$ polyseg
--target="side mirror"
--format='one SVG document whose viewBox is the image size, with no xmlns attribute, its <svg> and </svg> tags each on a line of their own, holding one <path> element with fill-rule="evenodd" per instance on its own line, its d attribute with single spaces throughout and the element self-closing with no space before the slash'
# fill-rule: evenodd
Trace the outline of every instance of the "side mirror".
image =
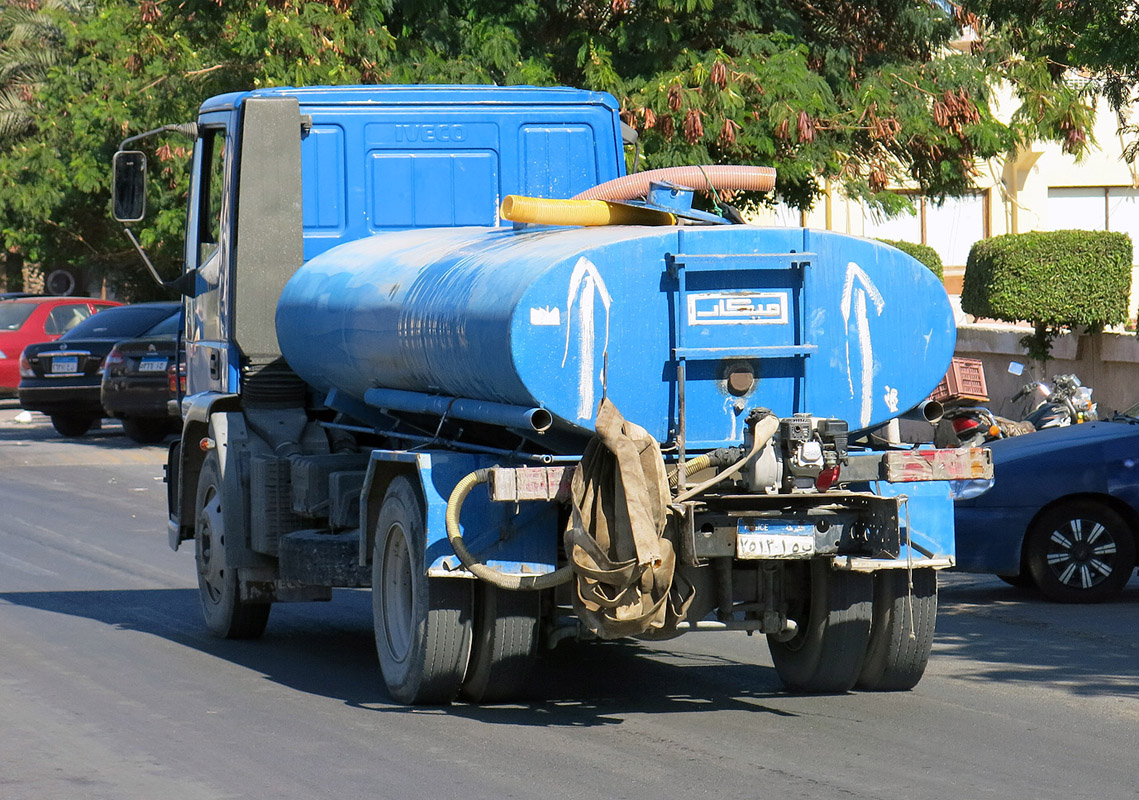
<svg viewBox="0 0 1139 800">
<path fill-rule="evenodd" d="M 125 223 L 142 221 L 145 217 L 146 199 L 146 178 L 147 162 L 146 155 L 140 151 L 117 151 L 113 159 L 112 215 L 115 220 Z"/>
</svg>

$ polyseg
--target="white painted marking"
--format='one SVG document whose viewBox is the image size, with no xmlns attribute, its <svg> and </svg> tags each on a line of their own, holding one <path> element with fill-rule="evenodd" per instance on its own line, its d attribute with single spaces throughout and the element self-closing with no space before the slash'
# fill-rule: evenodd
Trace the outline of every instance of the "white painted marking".
<svg viewBox="0 0 1139 800">
<path fill-rule="evenodd" d="M 899 403 L 898 394 L 898 390 L 887 385 L 884 390 L 886 390 L 884 399 L 887 406 L 891 413 L 897 413 Z"/>
<path fill-rule="evenodd" d="M 852 313 L 854 314 L 858 339 L 859 358 L 861 362 L 859 391 L 861 403 L 860 424 L 865 427 L 870 421 L 873 398 L 873 354 L 868 314 L 867 295 L 874 302 L 876 315 L 881 316 L 884 306 L 884 300 L 880 292 L 862 268 L 854 262 L 849 261 L 841 301 L 841 309 L 845 327 L 848 333 L 846 340 L 846 353 L 848 380 L 851 397 L 855 396 L 850 349 L 849 324 Z M 855 287 L 856 279 L 862 286 Z"/>
<path fill-rule="evenodd" d="M 0 565 L 11 567 L 26 574 L 39 577 L 48 577 L 57 575 L 58 573 L 38 566 L 13 556 L 0 553 Z"/>
<path fill-rule="evenodd" d="M 530 308 L 530 324 L 536 326 L 560 326 L 561 322 L 560 308 L 547 306 L 540 308 Z"/>
<path fill-rule="evenodd" d="M 585 257 L 581 257 L 575 265 L 569 281 L 566 317 L 566 346 L 561 365 L 564 369 L 568 357 L 575 298 L 580 298 L 577 315 L 578 325 L 579 363 L 579 403 L 577 413 L 578 419 L 591 419 L 594 411 L 594 360 L 595 338 L 594 311 L 595 299 L 599 296 L 605 311 L 605 331 L 603 352 L 607 352 L 609 341 L 610 313 L 612 298 L 596 266 Z"/>
</svg>

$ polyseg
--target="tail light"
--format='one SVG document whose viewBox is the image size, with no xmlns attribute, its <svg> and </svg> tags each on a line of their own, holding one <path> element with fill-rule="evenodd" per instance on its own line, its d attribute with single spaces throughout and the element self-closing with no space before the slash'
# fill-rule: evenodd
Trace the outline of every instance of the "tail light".
<svg viewBox="0 0 1139 800">
<path fill-rule="evenodd" d="M 19 366 L 19 373 L 22 378 L 35 378 L 35 373 L 26 354 L 22 353 L 20 357 Z"/>
<path fill-rule="evenodd" d="M 116 367 L 121 367 L 126 362 L 116 345 L 104 359 L 99 368 L 99 374 L 102 374 L 107 368 Z"/>
<path fill-rule="evenodd" d="M 958 438 L 963 440 L 974 434 L 981 426 L 979 421 L 970 417 L 955 417 L 952 421 L 952 426 Z"/>
<path fill-rule="evenodd" d="M 181 396 L 186 393 L 187 381 L 185 371 L 185 363 L 183 362 L 176 365 L 172 363 L 167 369 L 168 385 L 168 389 L 171 394 L 177 396 Z"/>
</svg>

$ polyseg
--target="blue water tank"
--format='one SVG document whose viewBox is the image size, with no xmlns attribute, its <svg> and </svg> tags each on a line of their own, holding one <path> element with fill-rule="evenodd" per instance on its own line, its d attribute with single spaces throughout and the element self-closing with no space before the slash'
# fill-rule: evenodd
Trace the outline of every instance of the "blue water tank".
<svg viewBox="0 0 1139 800">
<path fill-rule="evenodd" d="M 281 351 L 294 370 L 313 386 L 361 400 L 376 387 L 548 409 L 562 432 L 591 433 L 599 399 L 607 395 L 622 413 L 664 443 L 675 438 L 680 418 L 679 382 L 683 371 L 684 432 L 690 450 L 740 443 L 747 409 L 763 405 L 786 417 L 796 412 L 847 419 L 852 430 L 874 427 L 923 401 L 945 373 L 955 345 L 955 321 L 943 285 L 927 268 L 901 251 L 876 241 L 813 229 L 727 226 L 411 230 L 381 234 L 338 246 L 309 261 L 290 279 L 279 301 L 276 324 Z"/>
</svg>

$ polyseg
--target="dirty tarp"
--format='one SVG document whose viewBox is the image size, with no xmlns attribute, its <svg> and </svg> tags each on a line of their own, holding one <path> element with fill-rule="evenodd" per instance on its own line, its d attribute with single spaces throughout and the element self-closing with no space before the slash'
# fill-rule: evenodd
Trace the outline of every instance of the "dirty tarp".
<svg viewBox="0 0 1139 800">
<path fill-rule="evenodd" d="M 663 459 L 657 442 L 642 428 L 625 420 L 610 401 L 603 398 L 597 414 L 596 435 L 590 442 L 573 476 L 571 514 L 564 539 L 574 572 L 573 603 L 576 613 L 599 637 L 607 639 L 638 635 L 667 636 L 684 617 L 694 593 L 692 586 L 675 572 L 675 555 L 672 543 L 665 535 L 669 521 L 669 492 Z"/>
</svg>

